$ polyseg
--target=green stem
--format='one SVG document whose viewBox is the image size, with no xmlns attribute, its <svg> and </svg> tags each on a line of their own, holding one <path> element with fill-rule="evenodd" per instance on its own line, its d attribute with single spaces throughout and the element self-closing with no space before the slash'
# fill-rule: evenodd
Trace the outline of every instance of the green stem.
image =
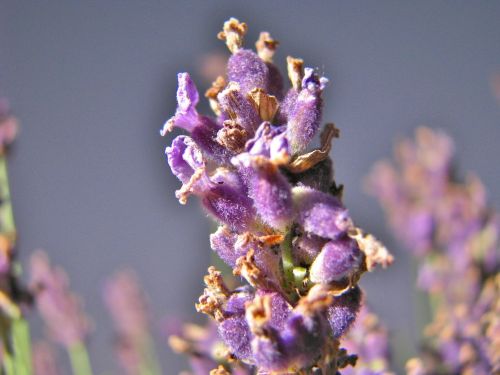
<svg viewBox="0 0 500 375">
<path fill-rule="evenodd" d="M 292 236 L 290 230 L 287 234 L 282 244 L 282 256 L 283 268 L 286 281 L 291 285 L 295 284 L 294 283 L 294 278 L 293 269 L 294 267 L 292 253 Z"/>
<path fill-rule="evenodd" d="M 13 321 L 12 326 L 12 339 L 14 355 L 14 366 L 16 371 L 16 375 L 32 375 L 32 363 L 31 358 L 32 358 L 30 341 L 31 342 L 29 326 L 26 320 L 22 318 L 18 318 Z"/>
<path fill-rule="evenodd" d="M 79 342 L 69 347 L 68 351 L 70 359 L 73 375 L 92 375 L 92 371 L 88 354 L 86 347 L 83 343 Z"/>
<path fill-rule="evenodd" d="M 140 352 L 141 362 L 139 366 L 139 375 L 159 375 L 162 373 L 154 345 L 152 337 L 147 333 L 140 344 Z"/>
<path fill-rule="evenodd" d="M 5 155 L 0 155 L 0 196 L 2 200 L 0 208 L 0 221 L 2 226 L 1 231 L 4 235 L 6 235 L 11 242 L 13 248 L 15 244 L 16 234 L 16 229 L 12 207 L 10 190 L 9 183 L 7 163 Z"/>
<path fill-rule="evenodd" d="M 2 362 L 2 367 L 4 371 L 2 374 L 9 375 L 16 375 L 14 360 L 12 354 L 10 353 L 6 350 L 3 354 Z"/>
</svg>

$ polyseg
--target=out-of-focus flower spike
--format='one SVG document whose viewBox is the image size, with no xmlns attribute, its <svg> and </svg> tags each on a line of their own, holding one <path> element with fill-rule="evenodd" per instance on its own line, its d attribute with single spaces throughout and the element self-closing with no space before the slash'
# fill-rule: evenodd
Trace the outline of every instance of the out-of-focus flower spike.
<svg viewBox="0 0 500 375">
<path fill-rule="evenodd" d="M 32 255 L 30 262 L 31 284 L 35 294 L 35 299 L 36 305 L 47 327 L 54 338 L 65 347 L 69 349 L 76 345 L 81 345 L 85 340 L 90 330 L 90 322 L 83 310 L 81 301 L 75 294 L 70 291 L 67 277 L 61 268 L 54 268 L 50 263 L 46 254 L 39 250 Z"/>
<path fill-rule="evenodd" d="M 3 153 L 6 146 L 12 143 L 15 138 L 17 134 L 19 129 L 19 125 L 17 120 L 11 113 L 10 108 L 8 102 L 5 98 L 0 98 L 0 153 Z"/>
<path fill-rule="evenodd" d="M 130 337 L 136 340 L 147 334 L 148 336 L 149 324 L 146 299 L 141 289 L 135 272 L 129 269 L 125 269 L 116 273 L 106 281 L 103 292 L 103 299 L 113 319 L 117 332 L 122 336 Z"/>
<path fill-rule="evenodd" d="M 44 341 L 40 341 L 33 345 L 33 365 L 34 375 L 60 375 L 61 373 L 59 368 L 57 364 L 57 359 L 56 355 L 55 350 L 49 343 Z"/>
<path fill-rule="evenodd" d="M 325 193 L 303 186 L 297 186 L 292 189 L 293 198 L 295 209 L 297 223 L 302 227 L 304 231 L 324 238 L 335 240 L 347 231 L 352 226 L 352 222 L 345 207 L 341 203 L 338 199 Z"/>
</svg>

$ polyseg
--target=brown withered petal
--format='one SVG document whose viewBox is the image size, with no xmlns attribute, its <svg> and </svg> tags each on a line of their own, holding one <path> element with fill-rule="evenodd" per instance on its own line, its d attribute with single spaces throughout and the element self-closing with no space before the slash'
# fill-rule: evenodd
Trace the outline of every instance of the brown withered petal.
<svg viewBox="0 0 500 375">
<path fill-rule="evenodd" d="M 255 44 L 258 55 L 263 61 L 270 63 L 272 62 L 273 56 L 279 44 L 278 40 L 274 40 L 268 32 L 260 32 L 259 38 Z"/>
<path fill-rule="evenodd" d="M 219 365 L 217 369 L 215 369 L 211 370 L 209 375 L 231 375 L 231 373 L 226 370 L 222 365 Z"/>
<path fill-rule="evenodd" d="M 293 173 L 301 173 L 313 167 L 320 162 L 328 158 L 331 148 L 332 138 L 339 138 L 339 131 L 332 122 L 326 125 L 321 135 L 321 147 L 310 152 L 296 157 L 286 166 L 287 170 Z"/>
<path fill-rule="evenodd" d="M 277 99 L 275 96 L 266 94 L 262 88 L 255 88 L 249 92 L 247 96 L 250 101 L 255 108 L 262 120 L 263 121 L 272 121 L 278 110 L 279 104 Z"/>
<path fill-rule="evenodd" d="M 301 59 L 288 56 L 287 59 L 287 66 L 288 76 L 291 82 L 292 86 L 296 91 L 301 89 L 302 80 L 304 76 L 304 61 Z"/>
<path fill-rule="evenodd" d="M 223 124 L 223 128 L 217 132 L 216 141 L 223 146 L 232 151 L 236 153 L 242 152 L 244 150 L 245 144 L 248 139 L 248 132 L 234 120 L 226 120 Z"/>
<path fill-rule="evenodd" d="M 227 46 L 229 50 L 233 53 L 237 52 L 242 46 L 245 34 L 247 33 L 247 27 L 246 23 L 240 22 L 235 18 L 231 18 L 223 24 L 223 30 L 217 34 L 218 39 L 225 41 Z"/>
<path fill-rule="evenodd" d="M 220 115 L 221 111 L 220 106 L 217 99 L 217 95 L 225 89 L 226 83 L 226 79 L 222 76 L 218 76 L 214 82 L 213 80 L 211 87 L 205 91 L 205 96 L 209 101 L 210 106 L 216 115 Z"/>
</svg>

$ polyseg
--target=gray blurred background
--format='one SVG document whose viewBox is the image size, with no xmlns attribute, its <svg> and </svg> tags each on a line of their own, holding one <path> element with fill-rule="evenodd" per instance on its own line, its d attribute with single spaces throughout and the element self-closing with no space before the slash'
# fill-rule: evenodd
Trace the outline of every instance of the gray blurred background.
<svg viewBox="0 0 500 375">
<path fill-rule="evenodd" d="M 325 120 L 334 121 L 342 132 L 333 149 L 337 180 L 346 186 L 345 202 L 358 224 L 385 240 L 397 257 L 394 267 L 368 275 L 363 282 L 370 303 L 390 327 L 398 373 L 407 357 L 415 352 L 419 328 L 415 306 L 414 275 L 407 255 L 391 240 L 376 202 L 363 193 L 362 181 L 375 160 L 390 155 L 395 137 L 412 134 L 414 127 L 424 124 L 445 129 L 456 141 L 461 170 L 475 170 L 488 188 L 492 202 L 499 207 L 500 107 L 491 87 L 494 74 L 500 72 L 500 2 L 418 1 L 297 2 L 293 1 L 185 1 L 174 3 L 155 1 L 0 1 L 0 86 L 23 125 L 11 157 L 10 168 L 15 212 L 24 260 L 34 248 L 46 248 L 53 261 L 68 270 L 74 289 L 84 296 L 88 313 L 94 318 L 96 328 L 89 345 L 96 374 L 116 372 L 111 350 L 112 330 L 101 300 L 101 287 L 106 276 L 122 265 L 134 266 L 150 296 L 153 315 L 159 321 L 168 315 L 197 320 L 193 304 L 202 290 L 202 278 L 211 254 L 207 239 L 212 227 L 193 198 L 186 207 L 180 206 L 173 194 L 180 184 L 169 171 L 164 158 L 164 148 L 174 136 L 161 139 L 158 130 L 175 109 L 176 72 L 191 71 L 202 92 L 209 84 L 200 77 L 199 58 L 215 51 L 226 53 L 223 43 L 214 38 L 225 19 L 234 16 L 249 23 L 247 46 L 252 46 L 260 30 L 267 30 L 282 43 L 275 61 L 283 67 L 286 54 L 304 58 L 309 66 L 316 67 L 332 80 L 327 90 Z M 167 375 L 175 374 L 187 365 L 167 348 L 165 339 L 158 333 L 159 352 Z"/>
</svg>

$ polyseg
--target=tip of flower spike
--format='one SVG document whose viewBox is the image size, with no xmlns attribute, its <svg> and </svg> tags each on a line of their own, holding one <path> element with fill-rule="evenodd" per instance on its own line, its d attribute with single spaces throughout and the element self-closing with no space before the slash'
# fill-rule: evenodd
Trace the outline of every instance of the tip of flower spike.
<svg viewBox="0 0 500 375">
<path fill-rule="evenodd" d="M 268 32 L 260 32 L 259 38 L 255 44 L 258 56 L 264 61 L 268 63 L 272 63 L 273 56 L 279 44 L 278 40 L 274 40 Z"/>
<path fill-rule="evenodd" d="M 243 22 L 241 22 L 235 18 L 231 18 L 223 24 L 223 30 L 217 34 L 218 39 L 225 41 L 228 48 L 233 54 L 237 52 L 242 47 L 245 34 L 247 33 L 247 25 Z"/>
<path fill-rule="evenodd" d="M 287 66 L 288 76 L 291 82 L 292 86 L 295 90 L 300 90 L 302 85 L 302 80 L 304 76 L 304 61 L 301 59 L 288 56 L 287 59 Z"/>
</svg>

